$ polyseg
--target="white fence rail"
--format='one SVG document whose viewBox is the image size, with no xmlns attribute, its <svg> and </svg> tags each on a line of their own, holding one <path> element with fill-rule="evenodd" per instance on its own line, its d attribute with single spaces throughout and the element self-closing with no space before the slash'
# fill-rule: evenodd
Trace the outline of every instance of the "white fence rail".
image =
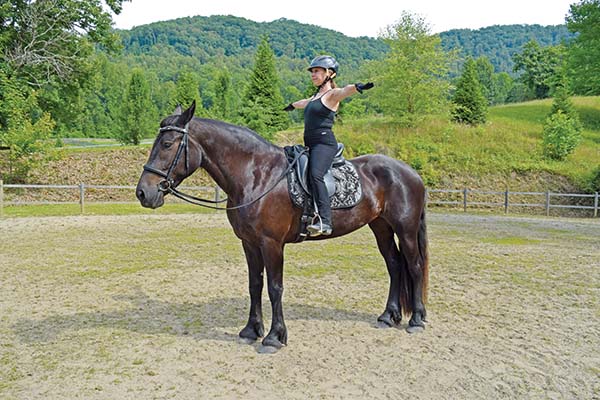
<svg viewBox="0 0 600 400">
<path fill-rule="evenodd" d="M 550 215 L 551 209 L 565 209 L 589 211 L 590 216 L 598 217 L 600 208 L 600 200 L 599 193 L 587 194 L 543 192 L 495 191 L 465 189 L 429 189 L 427 193 L 429 206 L 435 205 L 444 206 L 456 206 L 466 211 L 470 208 L 501 208 L 506 213 L 513 207 L 522 208 L 526 207 L 544 210 L 546 215 Z M 86 191 L 90 189 L 97 189 L 113 191 L 122 190 L 129 190 L 133 193 L 136 186 L 122 185 L 89 185 L 82 183 L 78 185 L 52 185 L 4 184 L 0 179 L 0 216 L 3 216 L 5 206 L 26 205 L 57 204 L 80 204 L 80 214 L 85 213 L 85 203 L 133 203 L 133 201 L 92 201 L 86 200 Z M 6 201 L 5 191 L 9 190 L 17 190 L 20 189 L 48 189 L 78 192 L 77 201 L 60 200 L 56 201 L 40 200 L 28 201 L 14 200 Z M 185 190 L 200 191 L 213 193 L 215 201 L 219 201 L 222 195 L 218 186 L 188 186 L 181 189 Z"/>
</svg>

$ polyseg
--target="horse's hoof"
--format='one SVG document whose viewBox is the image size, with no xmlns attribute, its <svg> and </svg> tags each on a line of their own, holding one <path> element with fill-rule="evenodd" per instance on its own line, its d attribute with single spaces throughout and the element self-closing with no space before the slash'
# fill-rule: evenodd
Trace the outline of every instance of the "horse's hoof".
<svg viewBox="0 0 600 400">
<path fill-rule="evenodd" d="M 378 320 L 376 324 L 376 327 L 379 329 L 388 329 L 394 327 L 394 325 L 390 324 L 388 321 Z"/>
<path fill-rule="evenodd" d="M 250 345 L 254 344 L 256 341 L 256 339 L 252 339 L 243 337 L 239 337 L 238 339 L 240 344 Z"/>
<path fill-rule="evenodd" d="M 263 354 L 274 354 L 278 352 L 280 348 L 273 346 L 260 345 L 258 349 L 258 353 Z"/>
<path fill-rule="evenodd" d="M 422 326 L 408 326 L 406 329 L 406 331 L 410 334 L 420 333 L 424 331 L 425 328 Z"/>
</svg>

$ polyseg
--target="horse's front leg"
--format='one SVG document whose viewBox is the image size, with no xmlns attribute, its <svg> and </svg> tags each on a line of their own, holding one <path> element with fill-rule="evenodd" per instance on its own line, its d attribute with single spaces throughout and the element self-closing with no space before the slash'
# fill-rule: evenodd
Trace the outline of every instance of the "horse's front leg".
<svg viewBox="0 0 600 400">
<path fill-rule="evenodd" d="M 260 248 L 254 246 L 248 242 L 244 241 L 242 242 L 248 266 L 249 278 L 249 290 L 251 303 L 248 322 L 244 328 L 239 333 L 240 338 L 247 343 L 253 343 L 259 338 L 264 336 L 264 326 L 262 316 L 262 301 L 261 301 L 264 277 L 263 279 L 264 264 Z"/>
<path fill-rule="evenodd" d="M 283 346 L 287 344 L 287 330 L 284 321 L 282 306 L 283 284 L 283 245 L 272 240 L 265 240 L 265 244 L 261 247 L 262 255 L 267 271 L 268 293 L 272 308 L 272 321 L 271 328 L 267 336 L 263 339 L 261 352 L 275 352 Z"/>
</svg>

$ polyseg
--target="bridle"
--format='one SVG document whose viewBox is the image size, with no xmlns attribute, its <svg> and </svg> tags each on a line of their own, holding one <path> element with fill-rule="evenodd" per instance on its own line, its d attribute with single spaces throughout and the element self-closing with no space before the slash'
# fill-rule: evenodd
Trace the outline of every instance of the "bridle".
<svg viewBox="0 0 600 400">
<path fill-rule="evenodd" d="M 153 173 L 164 178 L 164 181 L 159 182 L 158 187 L 159 191 L 165 193 L 175 189 L 174 185 L 174 181 L 171 175 L 174 169 L 180 161 L 182 154 L 185 154 L 185 159 L 186 175 L 189 171 L 189 133 L 188 131 L 189 123 L 183 128 L 171 125 L 159 128 L 159 133 L 167 131 L 174 131 L 182 133 L 182 137 L 174 159 L 171 164 L 166 173 L 147 164 L 143 168 L 145 171 Z"/>
<path fill-rule="evenodd" d="M 170 176 L 184 154 L 185 158 L 186 176 L 189 171 L 189 122 L 182 128 L 172 125 L 159 128 L 159 133 L 167 131 L 174 131 L 182 133 L 182 137 L 174 159 L 166 172 L 158 169 L 147 164 L 143 165 L 143 170 L 165 178 L 158 183 L 158 191 L 165 193 L 169 193 L 182 200 L 200 206 L 217 210 L 232 210 L 237 209 L 251 205 L 265 196 L 274 189 L 277 185 L 292 169 L 299 159 L 301 155 L 309 150 L 298 153 L 288 167 L 274 183 L 273 185 L 262 194 L 253 200 L 243 204 L 231 207 L 218 207 L 209 205 L 203 203 L 218 204 L 227 201 L 228 197 L 219 201 L 199 198 L 182 192 L 176 189 L 173 178 Z M 200 150 L 200 166 L 202 159 L 202 150 Z"/>
</svg>

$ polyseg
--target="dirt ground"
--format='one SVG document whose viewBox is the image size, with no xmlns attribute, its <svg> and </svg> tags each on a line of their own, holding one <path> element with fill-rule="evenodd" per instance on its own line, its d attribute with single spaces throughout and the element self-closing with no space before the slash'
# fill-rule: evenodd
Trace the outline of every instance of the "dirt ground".
<svg viewBox="0 0 600 400">
<path fill-rule="evenodd" d="M 384 308 L 388 287 L 387 272 L 368 227 L 338 239 L 286 247 L 284 310 L 289 337 L 288 346 L 273 355 L 258 354 L 258 345 L 242 345 L 236 335 L 245 324 L 248 310 L 247 275 L 243 253 L 223 214 L 20 218 L 0 219 L 0 399 L 322 399 L 600 399 L 600 220 L 566 219 L 433 213 L 428 218 L 431 269 L 427 328 L 423 334 L 410 335 L 402 329 L 377 329 L 374 322 Z M 263 298 L 267 330 L 271 322 L 266 289 Z"/>
</svg>

